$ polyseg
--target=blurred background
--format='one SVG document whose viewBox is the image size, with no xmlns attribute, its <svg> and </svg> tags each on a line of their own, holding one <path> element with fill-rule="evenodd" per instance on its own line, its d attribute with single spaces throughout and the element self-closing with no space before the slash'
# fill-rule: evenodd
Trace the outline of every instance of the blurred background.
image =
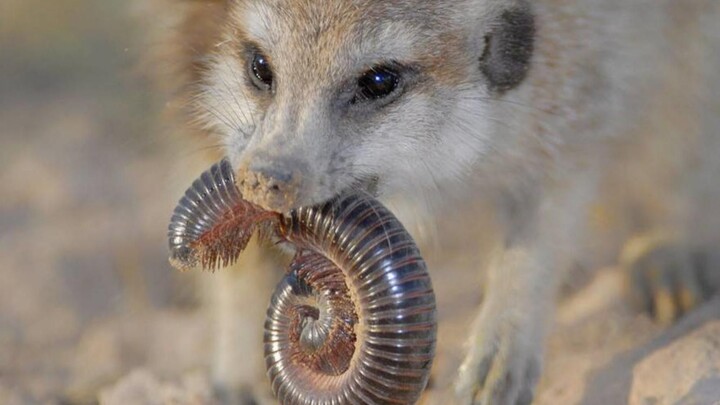
<svg viewBox="0 0 720 405">
<path fill-rule="evenodd" d="M 0 404 L 97 404 L 99 393 L 105 393 L 105 403 L 211 403 L 208 375 L 211 335 L 210 316 L 201 310 L 197 290 L 198 274 L 178 273 L 167 264 L 166 226 L 173 207 L 190 180 L 173 176 L 173 164 L 200 160 L 205 150 L 181 144 L 161 119 L 168 102 L 151 84 L 145 54 L 154 52 L 149 27 L 162 21 L 139 8 L 143 3 L 120 0 L 0 0 L 0 265 Z M 667 360 L 645 363 L 648 356 L 712 318 L 720 318 L 720 302 L 712 303 L 666 331 L 629 307 L 621 296 L 621 276 L 616 268 L 594 273 L 579 271 L 567 290 L 581 292 L 565 297 L 547 346 L 548 360 L 536 404 L 578 403 L 589 404 L 624 403 L 636 386 L 632 382 L 640 363 L 646 364 L 644 381 L 652 387 L 673 386 L 652 373 Z M 442 274 L 434 273 L 441 327 L 433 381 L 428 397 L 447 398 L 432 388 L 448 386 L 462 357 L 468 325 L 481 298 L 475 271 L 483 258 L 456 254 L 447 247 L 480 243 L 484 235 L 460 235 L 458 240 L 446 239 L 442 255 L 428 255 L 431 268 L 442 267 Z M 621 239 L 615 235 L 593 245 L 594 265 L 612 263 Z M 127 387 L 159 395 L 156 402 L 132 396 Z M 444 226 L 462 230 L 464 218 Z M 699 359 L 707 359 L 709 354 L 696 350 Z"/>
<path fill-rule="evenodd" d="M 191 277 L 172 270 L 167 263 L 166 226 L 181 188 L 170 190 L 169 141 L 156 121 L 165 101 L 156 98 L 140 68 L 144 27 L 135 19 L 129 2 L 121 0 L 92 1 L 88 0 L 1 0 L 0 5 L 0 182 L 2 189 L 0 201 L 0 404 L 17 403 L 93 403 L 100 387 L 111 383 L 130 370 L 142 365 L 168 377 L 206 365 L 205 318 L 197 315 Z"/>
</svg>

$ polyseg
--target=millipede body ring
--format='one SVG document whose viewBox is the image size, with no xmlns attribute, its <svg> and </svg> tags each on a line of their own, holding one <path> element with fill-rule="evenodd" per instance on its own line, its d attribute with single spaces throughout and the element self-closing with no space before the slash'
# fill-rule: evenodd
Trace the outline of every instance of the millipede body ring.
<svg viewBox="0 0 720 405">
<path fill-rule="evenodd" d="M 295 246 L 295 255 L 285 276 L 274 290 L 267 313 L 264 336 L 265 360 L 273 391 L 282 404 L 410 404 L 416 402 L 427 384 L 434 355 L 437 328 L 435 298 L 427 268 L 413 240 L 399 221 L 379 202 L 367 196 L 351 194 L 343 195 L 318 206 L 299 208 L 285 214 L 268 212 L 244 200 L 236 185 L 232 168 L 227 160 L 223 160 L 201 175 L 186 192 L 174 211 L 169 228 L 170 261 L 180 269 L 200 267 L 212 270 L 232 264 L 246 246 L 253 233 L 258 232 L 262 239 L 285 241 Z"/>
</svg>

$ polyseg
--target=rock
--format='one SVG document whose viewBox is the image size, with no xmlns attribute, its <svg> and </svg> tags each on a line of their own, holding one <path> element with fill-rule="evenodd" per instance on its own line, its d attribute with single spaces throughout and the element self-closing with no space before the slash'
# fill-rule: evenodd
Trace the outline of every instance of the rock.
<svg viewBox="0 0 720 405">
<path fill-rule="evenodd" d="M 139 369 L 132 372 L 111 387 L 101 390 L 98 402 L 102 405 L 122 405 L 126 404 L 149 405 L 213 405 L 217 403 L 213 396 L 211 386 L 207 378 L 200 374 L 191 374 L 184 377 L 179 382 L 162 382 L 148 370 Z"/>
<path fill-rule="evenodd" d="M 634 367 L 632 388 L 629 405 L 666 405 L 674 404 L 691 405 L 720 404 L 720 320 L 708 322 L 693 332 L 660 349 L 648 356 Z"/>
</svg>

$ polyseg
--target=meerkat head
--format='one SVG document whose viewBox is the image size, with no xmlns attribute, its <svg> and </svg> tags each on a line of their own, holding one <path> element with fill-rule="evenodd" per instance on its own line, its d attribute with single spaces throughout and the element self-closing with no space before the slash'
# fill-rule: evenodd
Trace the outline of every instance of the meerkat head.
<svg viewBox="0 0 720 405">
<path fill-rule="evenodd" d="M 439 182 L 457 181 L 468 168 L 492 149 L 491 111 L 493 100 L 522 82 L 530 60 L 533 33 L 532 14 L 523 1 L 499 0 L 326 0 L 246 0 L 229 2 L 224 40 L 217 46 L 199 100 L 205 121 L 220 133 L 245 197 L 267 209 L 281 211 L 326 200 L 355 187 L 383 195 L 400 192 L 432 190 Z"/>
</svg>

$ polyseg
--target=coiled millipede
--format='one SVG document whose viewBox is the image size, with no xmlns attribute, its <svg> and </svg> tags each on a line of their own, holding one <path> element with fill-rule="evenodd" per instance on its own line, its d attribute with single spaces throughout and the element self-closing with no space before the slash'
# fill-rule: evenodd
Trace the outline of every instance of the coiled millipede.
<svg viewBox="0 0 720 405">
<path fill-rule="evenodd" d="M 435 299 L 427 269 L 414 242 L 402 225 L 386 208 L 372 198 L 346 194 L 320 206 L 299 208 L 286 215 L 268 212 L 242 199 L 235 182 L 231 165 L 224 159 L 200 176 L 186 193 L 176 208 L 169 227 L 171 261 L 175 267 L 186 269 L 198 266 L 209 269 L 226 266 L 235 261 L 256 230 L 267 239 L 274 238 L 296 245 L 296 253 L 288 271 L 273 294 L 266 318 L 264 340 L 267 371 L 275 395 L 284 404 L 409 404 L 417 401 L 427 383 L 434 354 L 437 329 Z"/>
</svg>

